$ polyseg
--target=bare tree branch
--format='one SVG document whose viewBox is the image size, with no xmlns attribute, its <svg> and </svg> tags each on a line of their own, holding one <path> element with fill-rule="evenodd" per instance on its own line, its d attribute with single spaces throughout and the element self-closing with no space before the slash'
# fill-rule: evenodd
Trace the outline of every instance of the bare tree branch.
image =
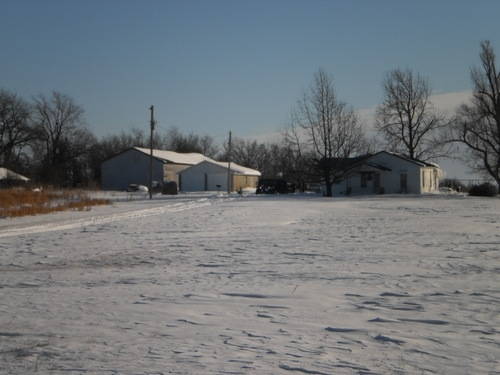
<svg viewBox="0 0 500 375">
<path fill-rule="evenodd" d="M 34 136 L 31 121 L 31 106 L 26 101 L 14 94 L 4 90 L 0 90 L 0 165 L 11 168 L 15 168 L 19 167 L 19 158 L 23 150 L 28 143 Z"/>
<path fill-rule="evenodd" d="M 494 179 L 500 187 L 500 74 L 497 70 L 493 48 L 489 41 L 482 41 L 480 54 L 481 68 L 472 68 L 471 73 L 471 79 L 474 86 L 473 97 L 470 103 L 464 104 L 458 109 L 456 117 L 450 127 L 448 138 L 450 142 L 457 142 L 466 145 L 472 157 L 473 166 L 479 171 L 485 173 Z"/>
<path fill-rule="evenodd" d="M 37 135 L 37 141 L 43 145 L 41 147 L 34 145 L 38 152 L 42 177 L 43 181 L 65 185 L 74 185 L 78 184 L 82 174 L 82 158 L 94 145 L 96 141 L 92 133 L 86 129 L 83 120 L 83 110 L 71 97 L 54 91 L 50 97 L 40 95 L 34 99 L 34 112 L 33 116 Z"/>
<path fill-rule="evenodd" d="M 314 166 L 321 176 L 325 184 L 326 196 L 332 196 L 332 185 L 342 175 L 342 169 L 336 165 L 336 161 L 349 157 L 356 153 L 365 151 L 367 146 L 364 135 L 362 126 L 354 110 L 338 99 L 334 89 L 333 80 L 325 71 L 319 70 L 314 76 L 313 82 L 309 90 L 304 93 L 292 114 L 293 122 L 289 130 L 288 139 L 301 153 L 304 148 L 311 153 L 314 162 Z M 299 126 L 306 141 L 301 141 L 298 132 Z"/>
<path fill-rule="evenodd" d="M 387 147 L 392 151 L 405 155 L 412 159 L 426 160 L 446 155 L 445 143 L 441 141 L 439 134 L 446 124 L 444 117 L 435 110 L 429 100 L 431 90 L 426 80 L 419 75 L 415 75 L 413 71 L 396 69 L 390 72 L 385 79 L 383 85 L 385 96 L 383 103 L 378 106 L 376 116 L 376 127 L 380 134 L 385 138 Z"/>
</svg>

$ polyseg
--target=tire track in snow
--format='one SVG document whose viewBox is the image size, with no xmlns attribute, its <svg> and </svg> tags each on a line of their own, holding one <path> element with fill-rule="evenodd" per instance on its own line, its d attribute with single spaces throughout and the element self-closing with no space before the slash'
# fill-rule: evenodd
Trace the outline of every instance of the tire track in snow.
<svg viewBox="0 0 500 375">
<path fill-rule="evenodd" d="M 31 234 L 50 232 L 52 231 L 67 230 L 89 226 L 105 224 L 123 220 L 142 218 L 152 216 L 160 215 L 166 213 L 173 213 L 212 205 L 212 201 L 207 198 L 203 198 L 192 202 L 171 204 L 157 207 L 124 212 L 124 213 L 95 216 L 83 219 L 77 219 L 62 223 L 47 223 L 30 226 L 26 226 L 4 230 L 0 234 L 0 238 Z"/>
</svg>

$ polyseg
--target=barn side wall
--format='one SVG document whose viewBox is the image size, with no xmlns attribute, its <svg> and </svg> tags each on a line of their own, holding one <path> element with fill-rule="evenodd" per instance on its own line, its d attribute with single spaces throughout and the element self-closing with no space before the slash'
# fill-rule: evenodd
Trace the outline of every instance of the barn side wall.
<svg viewBox="0 0 500 375">
<path fill-rule="evenodd" d="M 101 166 L 101 188 L 105 190 L 125 190 L 131 184 L 136 184 L 149 185 L 149 179 L 150 157 L 141 152 L 131 149 L 103 162 Z M 153 159 L 153 181 L 163 181 L 163 163 L 157 159 Z"/>
<path fill-rule="evenodd" d="M 164 167 L 164 173 L 163 182 L 169 182 L 173 181 L 177 183 L 178 187 L 180 182 L 179 179 L 179 173 L 184 170 L 192 166 L 188 165 L 176 164 L 169 163 L 165 163 L 163 169 Z"/>
<path fill-rule="evenodd" d="M 251 188 L 257 188 L 258 181 L 259 177 L 257 176 L 238 175 L 234 175 L 233 178 L 233 191 L 239 191 L 240 189 Z"/>
<path fill-rule="evenodd" d="M 227 191 L 227 170 L 217 165 L 201 162 L 203 163 L 198 164 L 180 172 L 180 190 L 185 192 L 196 191 Z"/>
<path fill-rule="evenodd" d="M 435 192 L 439 190 L 439 172 L 437 168 L 430 167 L 421 168 L 421 189 L 422 193 L 430 193 Z"/>
<path fill-rule="evenodd" d="M 203 162 L 180 172 L 180 190 L 188 192 L 191 191 L 227 191 L 227 169 L 218 165 L 206 162 Z M 258 181 L 258 176 L 236 175 L 232 173 L 232 184 L 231 191 L 237 191 L 249 187 L 256 188 Z"/>
</svg>

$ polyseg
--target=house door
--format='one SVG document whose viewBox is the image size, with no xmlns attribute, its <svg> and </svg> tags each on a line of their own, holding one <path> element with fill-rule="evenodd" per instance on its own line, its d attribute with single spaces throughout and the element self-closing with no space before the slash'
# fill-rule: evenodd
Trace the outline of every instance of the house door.
<svg viewBox="0 0 500 375">
<path fill-rule="evenodd" d="M 405 172 L 400 174 L 400 187 L 401 193 L 407 193 L 407 173 Z"/>
<path fill-rule="evenodd" d="M 377 194 L 380 192 L 380 174 L 378 173 L 374 173 L 373 178 L 373 191 L 376 195 Z"/>
<path fill-rule="evenodd" d="M 204 190 L 207 191 L 208 189 L 208 176 L 206 172 L 204 175 Z"/>
</svg>

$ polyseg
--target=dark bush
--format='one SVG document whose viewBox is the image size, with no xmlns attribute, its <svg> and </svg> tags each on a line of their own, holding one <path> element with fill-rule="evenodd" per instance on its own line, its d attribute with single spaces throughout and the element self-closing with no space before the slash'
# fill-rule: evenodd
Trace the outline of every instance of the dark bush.
<svg viewBox="0 0 500 375">
<path fill-rule="evenodd" d="M 498 192 L 498 188 L 494 185 L 490 183 L 483 183 L 483 184 L 471 186 L 469 190 L 469 195 L 474 196 L 490 196 L 488 197 L 496 196 Z"/>
</svg>

